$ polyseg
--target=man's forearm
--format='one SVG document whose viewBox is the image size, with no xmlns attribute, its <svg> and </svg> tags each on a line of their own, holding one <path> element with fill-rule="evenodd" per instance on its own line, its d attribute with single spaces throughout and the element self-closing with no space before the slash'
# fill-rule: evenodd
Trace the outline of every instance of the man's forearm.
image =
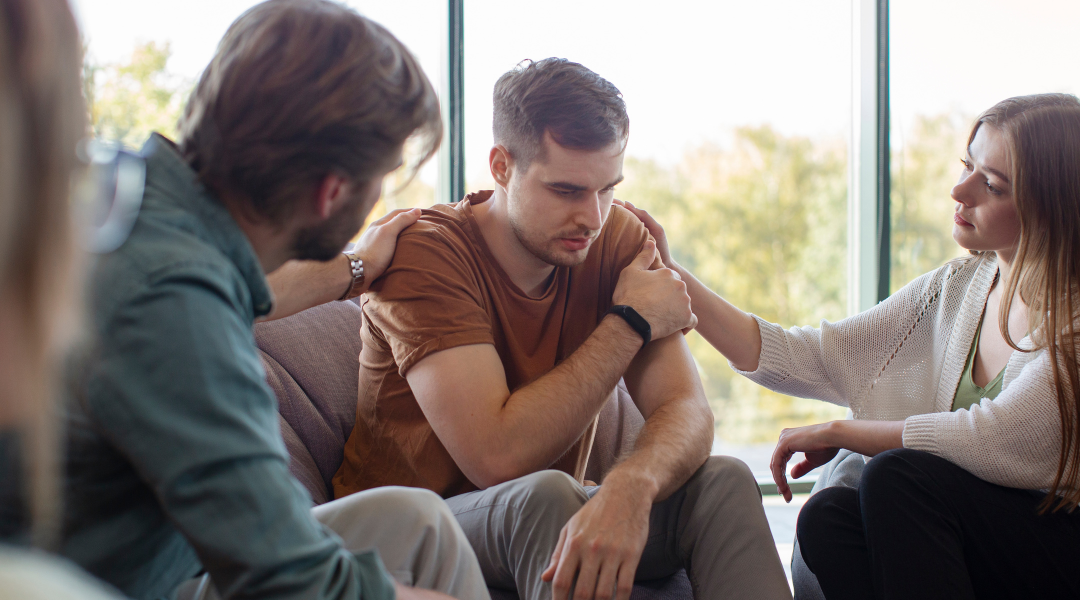
<svg viewBox="0 0 1080 600">
<path fill-rule="evenodd" d="M 342 254 L 329 261 L 289 261 L 268 275 L 267 279 L 275 299 L 273 310 L 263 320 L 272 320 L 286 317 L 319 305 L 339 299 L 352 283 L 352 275 L 348 258 Z"/>
<path fill-rule="evenodd" d="M 509 471 L 507 479 L 518 477 L 548 467 L 563 454 L 585 431 L 641 348 L 642 338 L 618 316 L 608 315 L 589 338 L 569 357 L 542 377 L 512 393 L 504 405 L 500 433 Z"/>
<path fill-rule="evenodd" d="M 654 502 L 665 499 L 681 487 L 706 460 L 710 454 L 713 437 L 713 416 L 709 408 L 697 398 L 688 395 L 683 399 L 669 401 L 650 415 L 640 433 L 632 453 L 612 470 L 603 481 L 604 486 L 619 487 L 624 485 L 652 496 Z"/>
</svg>

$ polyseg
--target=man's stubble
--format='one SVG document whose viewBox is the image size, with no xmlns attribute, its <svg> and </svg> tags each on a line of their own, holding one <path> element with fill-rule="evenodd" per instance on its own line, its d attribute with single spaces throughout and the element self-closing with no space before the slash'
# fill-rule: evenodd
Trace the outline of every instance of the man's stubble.
<svg viewBox="0 0 1080 600">
<path fill-rule="evenodd" d="M 576 229 L 560 233 L 551 238 L 530 231 L 514 211 L 509 211 L 509 223 L 515 236 L 523 247 L 537 258 L 546 263 L 558 267 L 572 267 L 583 263 L 587 257 L 587 251 L 591 250 L 591 246 L 579 257 L 577 253 L 560 252 L 552 247 L 557 244 L 557 240 L 562 237 L 586 237 L 595 238 L 599 236 L 599 231 Z"/>
</svg>

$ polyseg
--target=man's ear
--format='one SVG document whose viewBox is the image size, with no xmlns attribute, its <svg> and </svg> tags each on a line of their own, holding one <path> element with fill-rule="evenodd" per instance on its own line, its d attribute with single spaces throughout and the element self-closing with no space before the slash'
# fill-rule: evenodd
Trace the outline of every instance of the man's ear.
<svg viewBox="0 0 1080 600">
<path fill-rule="evenodd" d="M 507 149 L 499 143 L 491 148 L 489 155 L 489 165 L 491 174 L 495 182 L 505 190 L 508 186 L 514 166 L 512 157 Z"/>
<path fill-rule="evenodd" d="M 325 220 L 348 198 L 351 190 L 350 181 L 338 174 L 330 173 L 325 176 L 317 187 L 314 202 L 314 211 L 320 220 Z"/>
</svg>

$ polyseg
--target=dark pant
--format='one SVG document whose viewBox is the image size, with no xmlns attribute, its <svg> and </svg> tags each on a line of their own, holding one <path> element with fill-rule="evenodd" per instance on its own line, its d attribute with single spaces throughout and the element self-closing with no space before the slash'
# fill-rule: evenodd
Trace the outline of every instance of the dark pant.
<svg viewBox="0 0 1080 600">
<path fill-rule="evenodd" d="M 944 459 L 924 452 L 899 448 L 879 455 L 868 462 L 858 488 L 829 487 L 813 495 L 802 508 L 797 525 L 797 536 L 806 565 L 816 575 L 827 600 L 876 598 L 882 600 L 901 599 L 1080 598 L 1080 511 L 1037 514 L 1044 493 L 1001 487 L 980 479 Z"/>
</svg>

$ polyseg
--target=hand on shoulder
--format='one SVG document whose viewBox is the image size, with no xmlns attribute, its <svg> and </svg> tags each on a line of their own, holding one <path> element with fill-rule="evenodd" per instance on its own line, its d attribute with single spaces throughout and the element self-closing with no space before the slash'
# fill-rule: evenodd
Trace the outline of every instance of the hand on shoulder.
<svg viewBox="0 0 1080 600">
<path fill-rule="evenodd" d="M 408 227 L 416 223 L 422 213 L 421 208 L 399 209 L 391 211 L 371 224 L 364 232 L 354 248 L 354 252 L 364 261 L 365 277 L 366 281 L 370 283 L 383 274 L 392 261 L 396 248 L 399 235 Z"/>
<path fill-rule="evenodd" d="M 630 265 L 625 268 L 620 275 L 612 300 L 614 305 L 629 305 L 648 322 L 652 330 L 652 339 L 659 339 L 681 330 L 696 327 L 697 318 L 691 309 L 691 301 L 684 283 L 676 272 L 667 268 L 651 269 L 657 253 L 655 241 L 649 240 Z"/>
</svg>

